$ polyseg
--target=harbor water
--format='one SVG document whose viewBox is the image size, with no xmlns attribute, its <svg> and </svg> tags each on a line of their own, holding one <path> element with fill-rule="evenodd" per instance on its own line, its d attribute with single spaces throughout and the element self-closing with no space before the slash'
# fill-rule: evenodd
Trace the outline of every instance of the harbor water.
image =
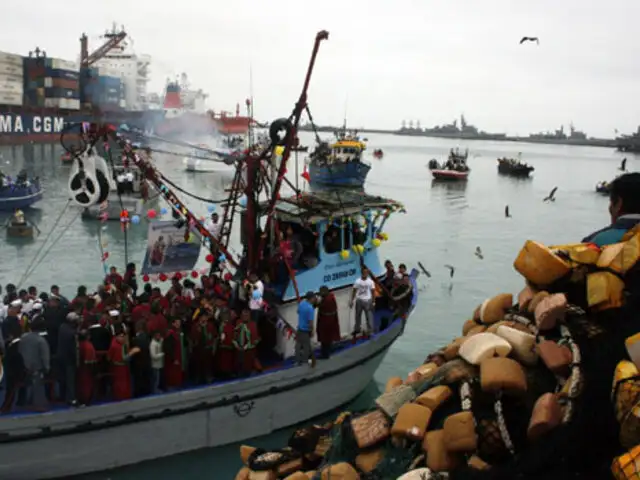
<svg viewBox="0 0 640 480">
<path fill-rule="evenodd" d="M 384 151 L 383 160 L 369 159 L 373 166 L 366 182 L 366 192 L 394 198 L 406 205 L 407 213 L 394 214 L 385 225 L 390 238 L 381 247 L 381 256 L 414 268 L 419 260 L 431 274 L 431 279 L 421 274 L 419 303 L 403 335 L 390 350 L 371 385 L 356 402 L 356 406 L 369 404 L 390 375 L 406 376 L 430 352 L 459 334 L 462 323 L 485 298 L 504 291 L 517 293 L 523 282 L 513 268 L 513 261 L 526 239 L 534 239 L 547 244 L 578 243 L 585 235 L 608 224 L 607 198 L 594 192 L 596 183 L 614 178 L 623 155 L 607 148 L 524 144 L 512 142 L 470 141 L 457 143 L 453 140 L 371 134 L 368 138 L 370 151 L 378 147 Z M 36 146 L 32 149 L 0 147 L 0 171 L 15 176 L 21 168 L 40 177 L 46 190 L 44 200 L 27 213 L 27 218 L 38 225 L 41 234 L 31 242 L 8 240 L 0 241 L 0 284 L 20 283 L 23 288 L 33 284 L 46 291 L 52 283 L 59 285 L 64 295 L 73 296 L 79 283 L 93 288 L 103 279 L 99 237 L 109 255 L 108 264 L 123 268 L 125 261 L 125 239 L 118 222 L 109 224 L 103 229 L 98 222 L 81 220 L 78 207 L 68 206 L 67 184 L 70 167 L 60 162 L 61 147 Z M 240 463 L 236 444 L 210 451 L 195 452 L 85 477 L 98 480 L 169 479 L 233 479 Z M 232 177 L 213 173 L 187 173 L 180 157 L 157 158 L 157 165 L 171 180 L 197 195 L 219 199 Z M 451 147 L 469 148 L 470 177 L 467 183 L 433 183 L 427 165 L 430 158 L 445 159 Z M 498 175 L 496 159 L 503 156 L 514 157 L 522 152 L 522 159 L 536 167 L 530 179 L 519 179 Z M 147 225 L 142 222 L 128 230 L 126 251 L 129 261 L 141 262 L 144 255 Z M 255 445 L 278 447 L 285 443 L 289 430 L 268 437 L 244 442 Z M 207 214 L 206 205 L 190 200 L 186 203 L 203 216 Z M 640 162 L 629 155 L 626 169 L 634 171 Z M 555 185 L 557 189 L 555 202 L 542 202 Z M 301 144 L 312 145 L 313 136 L 301 134 Z M 123 449 L 130 442 L 145 442 L 144 438 L 123 439 Z M 303 156 L 299 156 L 298 174 L 302 172 Z M 452 278 L 446 264 L 456 267 Z M 475 255 L 476 247 L 481 248 L 483 259 Z M 507 204 L 513 218 L 504 217 Z M 290 177 L 295 176 L 295 167 L 288 168 Z"/>
</svg>

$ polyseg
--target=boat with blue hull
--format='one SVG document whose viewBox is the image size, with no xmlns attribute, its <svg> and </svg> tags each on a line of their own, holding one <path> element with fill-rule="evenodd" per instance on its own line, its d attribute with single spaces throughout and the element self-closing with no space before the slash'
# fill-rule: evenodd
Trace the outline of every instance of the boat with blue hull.
<svg viewBox="0 0 640 480">
<path fill-rule="evenodd" d="M 372 165 L 363 160 L 363 155 L 367 144 L 359 138 L 356 132 L 347 132 L 345 128 L 336 133 L 336 140 L 332 145 L 325 142 L 319 142 L 317 148 L 310 154 L 309 169 L 309 184 L 314 185 L 349 187 L 363 187 Z"/>
<path fill-rule="evenodd" d="M 35 179 L 24 183 L 14 183 L 0 187 L 0 211 L 14 211 L 17 209 L 25 209 L 42 199 L 43 194 L 43 190 L 39 180 Z"/>
</svg>

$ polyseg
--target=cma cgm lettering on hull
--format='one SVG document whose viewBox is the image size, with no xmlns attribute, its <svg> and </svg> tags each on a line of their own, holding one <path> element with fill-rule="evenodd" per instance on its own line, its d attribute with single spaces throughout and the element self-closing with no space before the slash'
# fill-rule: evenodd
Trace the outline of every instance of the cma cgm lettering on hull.
<svg viewBox="0 0 640 480">
<path fill-rule="evenodd" d="M 36 133 L 61 133 L 64 127 L 64 118 L 60 117 L 41 116 L 13 115 L 0 115 L 0 134 L 13 134 L 18 135 Z"/>
</svg>

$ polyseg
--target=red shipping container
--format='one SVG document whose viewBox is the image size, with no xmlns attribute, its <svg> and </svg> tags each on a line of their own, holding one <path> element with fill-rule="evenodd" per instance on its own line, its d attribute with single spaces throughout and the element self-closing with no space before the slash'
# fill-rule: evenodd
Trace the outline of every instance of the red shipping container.
<svg viewBox="0 0 640 480">
<path fill-rule="evenodd" d="M 52 78 L 46 83 L 51 83 L 51 85 L 45 85 L 48 87 L 61 88 L 73 90 L 79 90 L 79 81 L 75 80 L 60 78 Z"/>
</svg>

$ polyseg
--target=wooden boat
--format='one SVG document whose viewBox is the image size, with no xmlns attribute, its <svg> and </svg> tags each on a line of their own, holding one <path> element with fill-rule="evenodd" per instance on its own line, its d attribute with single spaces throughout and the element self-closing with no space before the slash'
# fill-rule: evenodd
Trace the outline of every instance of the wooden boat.
<svg viewBox="0 0 640 480">
<path fill-rule="evenodd" d="M 534 167 L 528 164 L 521 161 L 519 156 L 518 159 L 508 158 L 501 158 L 497 160 L 498 164 L 498 172 L 502 174 L 521 177 L 528 177 L 535 169 Z"/>
<path fill-rule="evenodd" d="M 34 234 L 34 226 L 26 222 L 24 223 L 18 223 L 11 221 L 6 227 L 7 235 L 8 237 L 17 238 L 33 238 Z"/>
<path fill-rule="evenodd" d="M 610 186 L 609 182 L 603 181 L 597 184 L 595 188 L 596 192 L 604 195 L 608 195 L 610 192 Z"/>
<path fill-rule="evenodd" d="M 279 247 L 279 223 L 284 222 L 296 231 L 309 230 L 316 246 L 313 255 L 302 257 L 296 266 L 283 259 L 286 275 L 275 275 L 264 288 L 269 294 L 264 320 L 274 323 L 276 360 L 253 376 L 124 401 L 98 404 L 79 409 L 61 408 L 45 413 L 10 415 L 0 420 L 0 479 L 61 478 L 98 471 L 204 448 L 214 447 L 262 435 L 316 417 L 353 399 L 368 385 L 389 348 L 401 334 L 418 298 L 417 271 L 413 269 L 409 278 L 408 303 L 398 318 L 379 302 L 374 321 L 380 330 L 370 336 L 352 339 L 350 299 L 353 283 L 365 265 L 376 283 L 385 271 L 378 248 L 387 237 L 383 230 L 388 214 L 405 209 L 392 200 L 351 191 L 298 194 L 286 198 L 279 195 L 293 140 L 288 141 L 281 156 L 275 154 L 279 137 L 271 135 L 272 145 L 263 155 L 247 155 L 242 159 L 249 173 L 245 181 L 238 166 L 230 192 L 228 206 L 224 209 L 220 237 L 214 237 L 180 199 L 148 160 L 135 154 L 130 146 L 121 140 L 126 157 L 138 166 L 173 209 L 195 234 L 216 243 L 229 268 L 235 270 L 234 283 L 237 295 L 243 299 L 249 294 L 242 282 L 248 271 L 259 273 L 265 269 L 259 252 Z M 330 358 L 318 361 L 314 366 L 295 364 L 292 358 L 295 346 L 299 292 L 317 291 L 321 285 L 327 286 L 336 297 L 341 334 L 346 340 L 338 343 Z M 227 249 L 234 219 L 239 210 L 242 221 L 240 235 L 246 255 L 239 260 Z M 273 187 L 268 193 L 255 187 L 255 182 L 265 182 L 265 166 L 272 164 L 272 157 L 280 157 Z M 306 84 L 289 124 L 289 132 L 295 132 L 305 103 Z M 309 79 L 319 43 L 329 34 L 319 32 L 307 75 Z M 332 235 L 337 224 L 349 225 L 350 235 Z M 98 135 L 116 135 L 107 128 L 99 130 Z M 260 236 L 258 228 L 275 234 Z M 127 442 L 123 449 L 123 439 L 145 439 Z M 69 452 L 73 452 L 73 461 L 69 461 Z M 30 455 L 23 455 L 27 445 Z M 362 219 L 365 227 L 357 227 Z"/>
<path fill-rule="evenodd" d="M 335 133 L 337 140 L 332 144 L 320 143 L 310 156 L 309 171 L 310 185 L 335 186 L 362 187 L 372 166 L 363 160 L 363 154 L 366 149 L 366 144 L 358 137 L 357 132 L 349 132 L 345 128 Z"/>
<path fill-rule="evenodd" d="M 455 150 L 451 149 L 447 161 L 440 165 L 437 160 L 433 159 L 429 161 L 428 166 L 433 176 L 434 180 L 455 181 L 463 181 L 467 179 L 471 171 L 466 162 L 468 157 L 468 149 L 463 153 L 458 149 Z"/>
</svg>

